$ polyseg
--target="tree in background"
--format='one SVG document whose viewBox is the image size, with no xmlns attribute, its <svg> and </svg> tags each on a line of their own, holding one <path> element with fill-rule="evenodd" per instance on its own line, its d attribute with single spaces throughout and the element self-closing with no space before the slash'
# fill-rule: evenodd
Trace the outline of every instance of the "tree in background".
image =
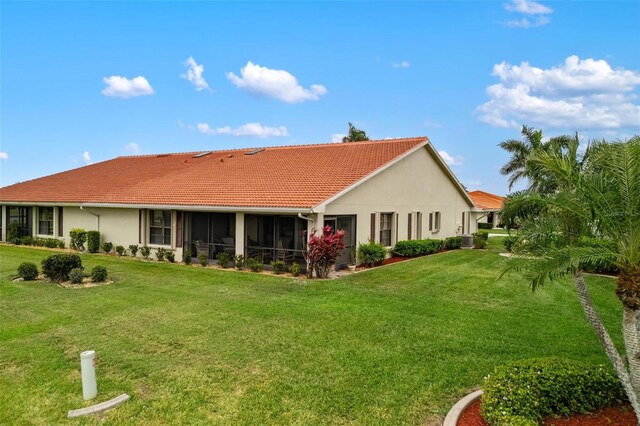
<svg viewBox="0 0 640 426">
<path fill-rule="evenodd" d="M 516 253 L 522 255 L 511 261 L 508 268 L 522 271 L 530 277 L 533 289 L 562 276 L 571 276 L 585 315 L 606 352 L 627 394 L 636 414 L 640 419 L 640 137 L 634 136 L 630 141 L 610 143 L 603 141 L 594 142 L 583 156 L 577 155 L 577 140 L 563 150 L 547 149 L 539 144 L 524 158 L 528 169 L 534 171 L 529 176 L 533 181 L 530 189 L 510 195 L 503 208 L 503 217 L 520 223 Z M 616 293 L 623 306 L 622 328 L 625 347 L 625 357 L 621 356 L 610 337 L 593 304 L 582 271 L 595 265 L 614 265 L 619 272 L 616 282 Z M 542 193 L 535 190 L 542 184 L 536 180 L 544 179 L 550 190 Z"/>
<path fill-rule="evenodd" d="M 349 122 L 348 125 L 349 126 L 348 135 L 343 138 L 342 142 L 349 142 L 368 141 L 369 139 L 365 131 L 355 128 L 351 122 Z"/>
</svg>

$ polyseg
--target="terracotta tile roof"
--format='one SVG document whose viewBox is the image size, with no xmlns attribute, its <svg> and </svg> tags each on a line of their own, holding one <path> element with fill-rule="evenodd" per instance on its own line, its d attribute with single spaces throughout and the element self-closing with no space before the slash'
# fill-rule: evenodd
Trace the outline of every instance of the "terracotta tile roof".
<svg viewBox="0 0 640 426">
<path fill-rule="evenodd" d="M 428 141 L 426 137 L 348 143 L 268 147 L 253 155 L 244 155 L 256 149 L 244 149 L 215 151 L 199 158 L 193 158 L 198 152 L 121 157 L 52 175 L 0 188 L 0 201 L 5 202 L 102 203 L 145 205 L 173 205 L 312 208 L 410 150 Z"/>
<path fill-rule="evenodd" d="M 504 201 L 505 197 L 500 196 L 482 191 L 477 190 L 475 191 L 468 192 L 469 195 L 476 207 L 487 210 L 497 210 L 501 209 Z"/>
</svg>

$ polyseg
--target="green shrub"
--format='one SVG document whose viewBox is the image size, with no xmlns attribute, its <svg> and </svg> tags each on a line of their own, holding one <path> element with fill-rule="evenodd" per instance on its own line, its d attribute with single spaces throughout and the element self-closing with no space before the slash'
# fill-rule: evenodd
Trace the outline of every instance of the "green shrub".
<svg viewBox="0 0 640 426">
<path fill-rule="evenodd" d="M 255 258 L 250 258 L 246 260 L 246 266 L 253 272 L 261 272 L 263 269 L 263 263 L 261 259 L 257 257 L 253 257 Z"/>
<path fill-rule="evenodd" d="M 69 281 L 74 284 L 81 284 L 83 281 L 84 277 L 84 273 L 82 269 L 80 268 L 73 268 L 69 273 Z"/>
<path fill-rule="evenodd" d="M 87 232 L 87 248 L 90 253 L 98 253 L 100 248 L 100 233 L 97 231 L 93 231 L 93 230 Z"/>
<path fill-rule="evenodd" d="M 34 238 L 31 236 L 24 236 L 20 238 L 19 239 L 19 244 L 22 245 L 33 246 L 34 244 Z"/>
<path fill-rule="evenodd" d="M 201 253 L 198 255 L 199 263 L 202 264 L 200 265 L 204 267 L 208 266 L 209 262 L 208 263 L 208 258 L 207 254 L 203 253 Z"/>
<path fill-rule="evenodd" d="M 368 266 L 372 266 L 380 264 L 383 262 L 386 256 L 386 248 L 382 244 L 371 241 L 365 244 L 360 244 L 358 247 L 358 258 L 363 265 Z"/>
<path fill-rule="evenodd" d="M 223 268 L 228 268 L 230 263 L 232 259 L 232 257 L 229 253 L 221 252 L 216 255 L 217 265 Z"/>
<path fill-rule="evenodd" d="M 287 266 L 284 261 L 280 260 L 274 260 L 276 261 L 272 261 L 270 265 L 273 273 L 276 274 L 282 274 L 286 272 L 287 270 Z"/>
<path fill-rule="evenodd" d="M 30 262 L 24 262 L 19 265 L 18 270 L 18 275 L 26 281 L 30 281 L 36 279 L 38 275 L 38 271 L 37 267 L 34 263 Z"/>
<path fill-rule="evenodd" d="M 62 254 L 57 254 L 51 255 L 42 260 L 41 265 L 43 274 L 53 281 L 65 281 L 69 279 L 69 274 L 72 269 L 77 268 L 82 269 L 82 263 L 80 257 L 75 254 L 64 253 Z"/>
<path fill-rule="evenodd" d="M 24 245 L 42 247 L 53 248 L 57 248 L 61 247 L 64 248 L 64 241 L 59 239 L 38 237 L 25 236 L 19 239 L 19 244 Z"/>
<path fill-rule="evenodd" d="M 102 250 L 106 253 L 108 254 L 112 252 L 113 248 L 113 244 L 110 242 L 105 242 L 103 243 L 102 244 Z"/>
<path fill-rule="evenodd" d="M 473 236 L 474 248 L 478 249 L 482 249 L 486 248 L 488 240 L 488 236 L 489 234 L 485 231 L 479 231 L 473 234 Z"/>
<path fill-rule="evenodd" d="M 119 245 L 117 246 L 116 247 L 116 251 L 119 256 L 123 256 L 126 252 L 126 250 L 124 246 Z"/>
<path fill-rule="evenodd" d="M 15 244 L 20 244 L 20 226 L 18 222 L 10 222 L 7 229 L 7 233 L 6 237 L 8 242 Z"/>
<path fill-rule="evenodd" d="M 483 229 L 488 230 L 493 229 L 493 224 L 491 223 L 477 223 L 478 229 Z"/>
<path fill-rule="evenodd" d="M 57 240 L 58 248 L 64 249 L 65 248 L 65 244 L 64 240 L 60 239 Z"/>
<path fill-rule="evenodd" d="M 192 260 L 192 253 L 189 249 L 185 249 L 183 252 L 182 260 L 186 265 L 190 265 Z"/>
<path fill-rule="evenodd" d="M 460 236 L 454 236 L 456 237 L 452 237 L 446 238 L 443 242 L 443 248 L 448 250 L 455 249 L 460 249 L 462 244 L 462 237 Z"/>
<path fill-rule="evenodd" d="M 165 252 L 165 256 L 168 262 L 173 263 L 175 262 L 175 252 L 172 250 L 168 250 Z"/>
<path fill-rule="evenodd" d="M 102 282 L 106 281 L 107 277 L 107 270 L 105 267 L 101 266 L 95 266 L 91 271 L 91 278 L 93 282 Z"/>
<path fill-rule="evenodd" d="M 503 245 L 505 249 L 508 252 L 512 252 L 513 246 L 516 242 L 518 238 L 519 237 L 512 236 L 508 236 L 503 238 Z"/>
<path fill-rule="evenodd" d="M 156 251 L 155 256 L 157 260 L 161 262 L 164 261 L 167 251 L 167 250 L 161 247 L 162 248 L 157 248 Z"/>
<path fill-rule="evenodd" d="M 489 233 L 486 231 L 479 231 L 473 234 L 474 237 L 477 237 L 485 241 L 488 241 Z"/>
<path fill-rule="evenodd" d="M 148 260 L 150 255 L 151 249 L 147 246 L 146 245 L 140 248 L 140 252 L 142 256 L 145 260 Z"/>
<path fill-rule="evenodd" d="M 301 269 L 300 264 L 299 264 L 296 262 L 295 262 L 291 264 L 290 271 L 292 275 L 292 276 L 297 277 L 300 275 Z"/>
<path fill-rule="evenodd" d="M 411 257 L 432 254 L 440 250 L 443 244 L 443 240 L 427 239 L 419 240 L 399 241 L 393 248 L 392 253 L 397 256 L 406 257 Z"/>
<path fill-rule="evenodd" d="M 131 254 L 132 257 L 136 257 L 139 249 L 138 245 L 132 244 L 134 245 L 129 245 L 129 250 Z"/>
<path fill-rule="evenodd" d="M 241 270 L 244 268 L 245 264 L 245 260 L 244 256 L 240 254 L 241 255 L 236 255 L 234 258 L 234 267 L 239 270 Z"/>
<path fill-rule="evenodd" d="M 84 251 L 84 245 L 86 241 L 87 237 L 87 232 L 82 228 L 72 228 L 69 233 L 70 239 L 70 247 L 75 250 Z"/>
<path fill-rule="evenodd" d="M 496 368 L 493 373 L 486 377 L 483 385 L 482 412 L 485 419 L 490 425 L 537 424 L 538 421 L 551 416 L 567 416 L 574 413 L 588 413 L 615 404 L 621 404 L 625 399 L 624 392 L 618 379 L 611 369 L 602 365 L 591 365 L 576 361 L 557 358 L 547 358 L 518 361 Z M 526 420 L 531 423 L 522 423 Z"/>
</svg>

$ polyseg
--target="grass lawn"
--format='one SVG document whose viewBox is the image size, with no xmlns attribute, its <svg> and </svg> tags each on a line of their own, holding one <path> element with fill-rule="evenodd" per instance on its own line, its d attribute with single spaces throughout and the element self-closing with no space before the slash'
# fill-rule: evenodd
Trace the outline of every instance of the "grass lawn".
<svg viewBox="0 0 640 426">
<path fill-rule="evenodd" d="M 96 288 L 64 289 L 51 284 L 10 282 L 20 261 L 39 261 L 51 252 L 30 248 L 0 246 L 0 424 L 49 424 L 65 422 L 67 410 L 91 405 L 82 400 L 78 353 L 91 348 L 97 351 L 98 396 L 94 404 L 127 392 L 133 399 L 102 417 L 83 418 L 79 423 L 148 424 L 436 424 L 460 396 L 480 386 L 482 379 L 493 367 L 510 360 L 555 355 L 598 363 L 607 360 L 584 317 L 569 281 L 555 282 L 532 294 L 525 281 L 514 275 L 495 281 L 504 259 L 497 255 L 502 238 L 490 238 L 490 250 L 456 251 L 399 263 L 336 280 L 305 282 L 284 278 L 148 262 L 97 255 L 82 255 L 86 267 L 105 265 L 117 283 Z M 591 276 L 588 280 L 596 304 L 616 343 L 621 343 L 620 327 L 621 307 L 614 294 L 614 281 Z"/>
</svg>

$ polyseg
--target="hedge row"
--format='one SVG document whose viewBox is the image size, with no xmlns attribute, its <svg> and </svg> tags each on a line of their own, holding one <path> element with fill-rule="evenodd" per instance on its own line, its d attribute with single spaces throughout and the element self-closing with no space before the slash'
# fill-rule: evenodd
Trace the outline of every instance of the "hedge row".
<svg viewBox="0 0 640 426">
<path fill-rule="evenodd" d="M 616 404 L 621 404 L 626 400 L 624 392 L 619 380 L 610 368 L 600 365 L 592 365 L 581 362 L 557 358 L 545 358 L 513 362 L 497 368 L 484 380 L 482 402 L 482 416 L 491 425 L 537 425 L 540 420 L 553 416 L 566 416 L 576 413 L 589 413 Z"/>
<path fill-rule="evenodd" d="M 52 248 L 64 248 L 65 244 L 64 240 L 60 239 L 25 236 L 18 239 L 16 243 L 20 245 L 34 246 Z"/>
<path fill-rule="evenodd" d="M 397 256 L 404 257 L 412 257 L 432 254 L 445 249 L 457 249 L 461 247 L 462 242 L 462 238 L 458 236 L 444 239 L 445 240 L 434 239 L 412 240 L 400 241 L 394 246 L 392 253 Z"/>
</svg>

